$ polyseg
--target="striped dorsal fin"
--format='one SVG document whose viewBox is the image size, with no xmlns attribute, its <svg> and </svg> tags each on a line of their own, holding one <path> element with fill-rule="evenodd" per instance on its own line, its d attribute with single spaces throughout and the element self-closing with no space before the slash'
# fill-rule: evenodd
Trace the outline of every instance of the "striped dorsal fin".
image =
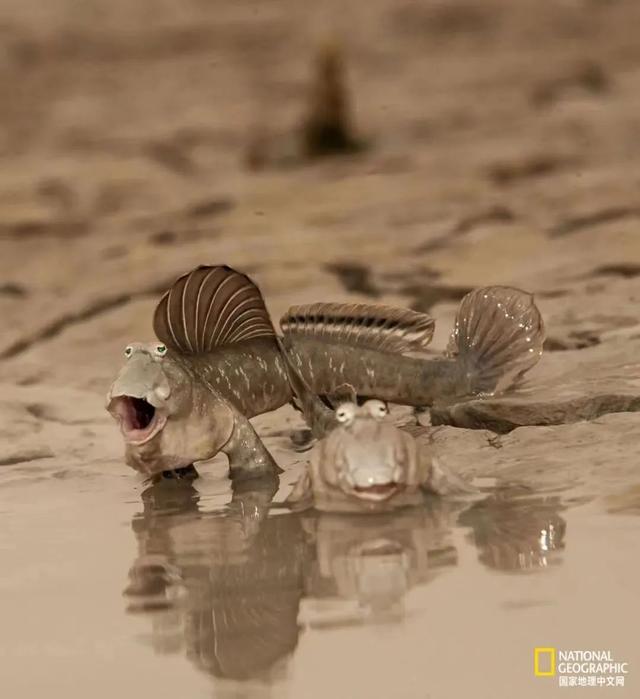
<svg viewBox="0 0 640 699">
<path fill-rule="evenodd" d="M 362 304 L 316 303 L 311 305 L 294 306 L 281 318 L 280 325 L 284 335 L 292 338 L 303 336 L 344 344 L 397 353 L 425 350 L 432 338 L 435 324 L 433 319 L 427 315 L 412 310 L 392 307 Z"/>
<path fill-rule="evenodd" d="M 179 278 L 162 297 L 154 313 L 153 327 L 158 339 L 172 349 L 187 354 L 206 353 L 217 347 L 260 337 L 274 337 L 275 333 L 260 291 L 250 278 L 226 266 L 200 266 Z"/>
</svg>

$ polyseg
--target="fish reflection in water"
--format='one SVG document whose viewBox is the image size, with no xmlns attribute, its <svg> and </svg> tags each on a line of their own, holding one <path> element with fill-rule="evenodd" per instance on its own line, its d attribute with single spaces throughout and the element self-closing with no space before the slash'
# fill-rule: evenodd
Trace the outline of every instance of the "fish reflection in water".
<svg viewBox="0 0 640 699">
<path fill-rule="evenodd" d="M 330 628 L 367 622 L 398 622 L 404 617 L 404 600 L 407 593 L 414 585 L 426 584 L 443 569 L 457 564 L 457 552 L 449 542 L 450 524 L 454 519 L 451 505 L 433 500 L 427 506 L 402 510 L 387 514 L 353 515 L 323 513 L 306 519 L 305 526 L 312 536 L 315 544 L 315 558 L 310 567 L 302 616 L 312 628 Z M 352 602 L 350 606 L 340 605 L 340 601 Z"/>
<path fill-rule="evenodd" d="M 211 675 L 231 681 L 252 679 L 270 683 L 283 677 L 298 642 L 301 629 L 326 629 L 370 623 L 401 623 L 407 594 L 412 588 L 425 585 L 457 563 L 457 551 L 450 541 L 453 527 L 471 527 L 468 539 L 477 547 L 480 560 L 492 570 L 531 572 L 559 562 L 564 545 L 565 527 L 558 498 L 524 498 L 495 493 L 473 504 L 431 498 L 421 507 L 374 515 L 288 512 L 270 505 L 278 484 L 236 484 L 232 501 L 224 511 L 202 512 L 199 493 L 188 480 L 153 484 L 143 495 L 143 511 L 131 522 L 139 547 L 125 592 L 129 612 L 150 615 L 154 650 L 160 653 L 184 653 L 195 666 Z"/>
<path fill-rule="evenodd" d="M 266 516 L 276 486 L 235 492 L 231 503 L 224 512 L 202 512 L 199 508 L 199 494 L 188 482 L 160 482 L 150 488 L 143 495 L 144 511 L 135 517 L 132 524 L 138 542 L 139 554 L 131 569 L 125 594 L 131 612 L 152 612 L 154 648 L 161 652 L 177 652 L 184 649 L 188 658 L 200 669 L 217 677 L 233 679 L 268 678 L 278 671 L 296 647 L 299 633 L 297 620 L 299 604 L 304 588 L 303 569 L 307 544 L 299 517 L 295 515 Z"/>
<path fill-rule="evenodd" d="M 458 524 L 473 528 L 470 538 L 478 549 L 480 561 L 490 569 L 508 572 L 532 572 L 562 563 L 560 556 L 565 544 L 566 523 L 559 513 L 564 509 L 558 497 L 511 497 L 508 493 L 502 494 L 498 493 L 475 504 L 460 515 Z"/>
</svg>

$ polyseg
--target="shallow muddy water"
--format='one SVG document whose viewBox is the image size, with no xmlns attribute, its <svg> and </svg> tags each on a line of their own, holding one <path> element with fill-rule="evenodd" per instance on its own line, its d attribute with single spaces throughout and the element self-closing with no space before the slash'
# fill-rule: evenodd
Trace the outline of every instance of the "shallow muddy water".
<svg viewBox="0 0 640 699">
<path fill-rule="evenodd" d="M 635 697 L 640 656 L 637 634 L 638 589 L 637 543 L 640 532 L 637 491 L 604 503 L 572 502 L 571 492 L 519 495 L 491 491 L 471 502 L 426 501 L 423 507 L 380 516 L 291 513 L 278 504 L 290 486 L 232 493 L 229 482 L 214 468 L 194 482 L 170 481 L 147 487 L 116 462 L 71 471 L 42 469 L 35 473 L 9 466 L 0 496 L 2 568 L 2 635 L 3 696 L 98 697 L 390 697 L 546 697 L 562 691 L 557 678 L 533 677 L 533 648 L 609 649 L 616 660 L 629 662 L 625 688 L 589 690 Z M 283 480 L 289 484 L 297 474 L 288 471 Z"/>
</svg>

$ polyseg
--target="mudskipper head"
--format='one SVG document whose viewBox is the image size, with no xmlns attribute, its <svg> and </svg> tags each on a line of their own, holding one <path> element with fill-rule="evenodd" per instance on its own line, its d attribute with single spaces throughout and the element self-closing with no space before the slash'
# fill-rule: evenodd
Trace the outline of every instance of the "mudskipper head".
<svg viewBox="0 0 640 699">
<path fill-rule="evenodd" d="M 150 476 L 188 466 L 194 462 L 212 458 L 229 439 L 233 426 L 233 418 L 228 408 L 220 402 L 203 386 L 195 386 L 184 364 L 162 343 L 132 343 L 125 348 L 126 362 L 113 383 L 107 397 L 107 409 L 119 424 L 125 443 L 125 461 L 134 469 Z"/>
<path fill-rule="evenodd" d="M 384 420 L 388 413 L 386 405 L 380 400 L 371 400 L 359 407 L 353 403 L 343 403 L 336 409 L 336 418 L 339 425 L 329 437 L 321 471 L 327 483 L 340 489 L 344 494 L 361 501 L 380 503 L 389 499 L 404 487 L 407 456 L 405 435 Z"/>
<path fill-rule="evenodd" d="M 238 411 L 228 393 L 238 399 L 241 388 L 229 386 L 227 395 L 213 387 L 207 377 L 215 370 L 216 353 L 240 343 L 263 338 L 275 343 L 275 334 L 260 291 L 249 278 L 224 265 L 220 266 L 201 266 L 178 278 L 160 300 L 154 312 L 153 329 L 159 341 L 151 344 L 133 343 L 125 348 L 126 361 L 107 395 L 107 409 L 119 423 L 125 442 L 127 463 L 135 469 L 149 475 L 181 468 L 213 458 L 221 449 L 234 449 L 236 454 L 231 467 L 237 469 L 246 462 L 255 466 L 266 453 L 250 425 Z M 243 428 L 234 429 L 243 420 Z"/>
<path fill-rule="evenodd" d="M 160 343 L 131 343 L 124 350 L 126 362 L 113 383 L 107 396 L 107 409 L 118 422 L 126 443 L 132 445 L 143 445 L 149 442 L 163 430 L 171 413 L 177 411 L 176 398 L 171 382 L 171 361 L 167 359 L 167 347 Z"/>
</svg>

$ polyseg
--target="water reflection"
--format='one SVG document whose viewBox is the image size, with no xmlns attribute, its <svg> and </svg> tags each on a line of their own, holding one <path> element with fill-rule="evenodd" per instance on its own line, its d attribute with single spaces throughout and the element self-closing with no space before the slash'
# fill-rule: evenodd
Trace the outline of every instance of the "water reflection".
<svg viewBox="0 0 640 699">
<path fill-rule="evenodd" d="M 236 490 L 231 503 L 225 512 L 203 512 L 199 510 L 199 495 L 190 483 L 177 481 L 151 486 L 143 496 L 144 510 L 132 522 L 140 552 L 129 573 L 130 581 L 125 591 L 130 611 L 152 611 L 154 648 L 163 652 L 185 651 L 188 658 L 199 668 L 217 677 L 239 679 L 270 676 L 296 647 L 299 633 L 297 620 L 299 604 L 304 588 L 303 572 L 307 545 L 300 519 L 297 515 L 265 516 L 276 488 L 275 484 L 258 489 Z"/>
<path fill-rule="evenodd" d="M 460 515 L 458 523 L 473 529 L 470 539 L 477 547 L 479 560 L 489 568 L 500 571 L 531 572 L 561 563 L 560 553 L 565 545 L 566 522 L 559 514 L 564 508 L 558 497 L 514 497 L 506 493 L 497 493 L 475 504 Z"/>
<path fill-rule="evenodd" d="M 199 494 L 189 481 L 163 481 L 143 493 L 143 510 L 132 522 L 139 550 L 131 570 L 125 593 L 128 611 L 150 615 L 153 647 L 158 653 L 184 653 L 195 666 L 215 677 L 230 680 L 254 679 L 270 683 L 284 676 L 302 629 L 328 629 L 373 623 L 400 623 L 405 616 L 405 601 L 411 588 L 428 585 L 435 577 L 459 563 L 452 541 L 454 528 L 470 527 L 469 542 L 477 547 L 479 559 L 491 570 L 530 572 L 559 563 L 566 530 L 559 498 L 524 498 L 497 492 L 478 502 L 454 503 L 433 497 L 422 507 L 375 515 L 358 514 L 294 513 L 270 506 L 277 483 L 238 485 L 231 502 L 222 512 L 202 512 Z"/>
<path fill-rule="evenodd" d="M 435 501 L 422 508 L 414 508 L 387 514 L 357 515 L 341 515 L 319 514 L 304 521 L 315 543 L 315 558 L 309 569 L 306 592 L 310 599 L 305 602 L 304 615 L 308 624 L 316 628 L 330 628 L 366 622 L 383 622 L 398 621 L 404 616 L 404 600 L 407 593 L 413 586 L 427 583 L 442 569 L 457 564 L 457 551 L 448 541 L 452 522 L 452 507 L 445 503 Z M 318 600 L 332 601 L 332 604 L 317 604 Z M 339 601 L 352 602 L 346 609 Z"/>
</svg>

